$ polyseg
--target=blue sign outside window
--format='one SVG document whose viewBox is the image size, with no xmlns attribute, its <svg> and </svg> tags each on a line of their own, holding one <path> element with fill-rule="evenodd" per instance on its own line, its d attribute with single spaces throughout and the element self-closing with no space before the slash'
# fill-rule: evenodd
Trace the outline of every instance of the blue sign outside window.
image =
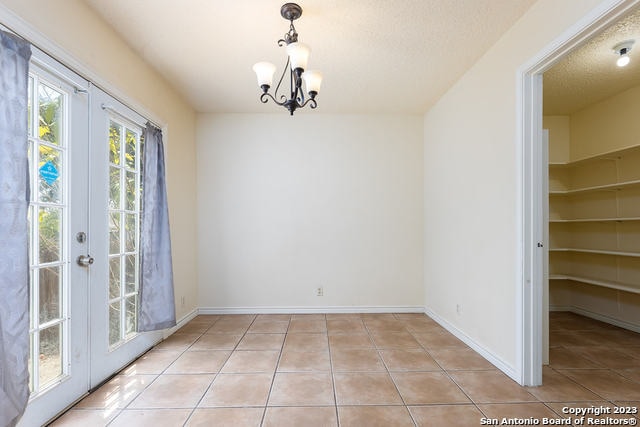
<svg viewBox="0 0 640 427">
<path fill-rule="evenodd" d="M 48 185 L 52 185 L 59 177 L 59 173 L 55 166 L 52 162 L 48 161 L 40 167 L 39 172 L 41 177 L 46 181 Z"/>
</svg>

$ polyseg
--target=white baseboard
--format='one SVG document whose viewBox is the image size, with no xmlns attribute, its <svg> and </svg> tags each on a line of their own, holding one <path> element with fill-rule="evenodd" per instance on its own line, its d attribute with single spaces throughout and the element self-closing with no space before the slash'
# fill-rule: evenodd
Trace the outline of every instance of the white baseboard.
<svg viewBox="0 0 640 427">
<path fill-rule="evenodd" d="M 331 314 L 352 313 L 424 313 L 424 307 L 420 306 L 328 306 L 326 307 L 203 307 L 198 309 L 198 314 L 322 314 L 327 313 Z"/>
<path fill-rule="evenodd" d="M 470 337 L 453 325 L 432 311 L 428 308 L 425 308 L 424 313 L 430 317 L 444 328 L 466 344 L 474 350 L 508 376 L 519 384 L 521 383 L 521 375 L 514 367 L 497 356 L 476 342 Z"/>
<path fill-rule="evenodd" d="M 165 339 L 171 335 L 195 317 L 198 313 L 198 309 L 193 309 L 193 310 L 184 315 L 182 318 L 178 319 L 175 326 L 171 328 L 167 329 L 163 331 L 163 339 Z"/>
<path fill-rule="evenodd" d="M 640 325 L 615 318 L 573 306 L 550 306 L 550 311 L 567 311 L 587 317 L 629 330 L 640 334 Z"/>
<path fill-rule="evenodd" d="M 550 305 L 549 307 L 549 311 L 552 312 L 562 312 L 566 311 L 571 312 L 573 308 L 572 306 L 564 306 L 554 305 Z"/>
</svg>

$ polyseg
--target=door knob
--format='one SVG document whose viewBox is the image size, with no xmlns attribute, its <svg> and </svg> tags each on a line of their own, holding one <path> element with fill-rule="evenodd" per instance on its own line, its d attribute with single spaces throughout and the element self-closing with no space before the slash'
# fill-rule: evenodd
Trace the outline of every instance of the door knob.
<svg viewBox="0 0 640 427">
<path fill-rule="evenodd" d="M 89 255 L 82 255 L 77 258 L 77 264 L 81 266 L 86 267 L 90 266 L 94 262 L 94 258 Z"/>
</svg>

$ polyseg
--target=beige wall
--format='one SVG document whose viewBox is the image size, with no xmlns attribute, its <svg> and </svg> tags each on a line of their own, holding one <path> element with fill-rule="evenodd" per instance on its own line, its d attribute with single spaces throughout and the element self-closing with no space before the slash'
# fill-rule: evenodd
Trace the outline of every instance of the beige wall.
<svg viewBox="0 0 640 427">
<path fill-rule="evenodd" d="M 196 245 L 195 210 L 196 203 L 195 146 L 195 112 L 163 79 L 134 53 L 113 30 L 104 23 L 84 2 L 79 0 L 55 1 L 21 0 L 2 0 L 2 3 L 36 30 L 59 46 L 83 66 L 109 84 L 108 88 L 124 94 L 151 113 L 166 125 L 165 131 L 166 159 L 173 252 L 176 307 L 178 319 L 197 307 L 196 264 L 195 249 Z M 181 304 L 183 296 L 186 303 Z"/>
<path fill-rule="evenodd" d="M 549 141 L 548 150 L 549 148 L 548 158 L 550 163 L 565 163 L 571 160 L 570 152 L 571 138 L 571 121 L 568 115 L 562 116 L 543 116 L 543 128 L 549 130 Z"/>
<path fill-rule="evenodd" d="M 636 86 L 584 109 L 571 115 L 571 160 L 576 160 L 639 144 L 640 126 L 640 86 Z"/>
<path fill-rule="evenodd" d="M 424 299 L 423 282 L 423 133 L 421 116 L 297 114 L 293 119 L 284 110 L 279 114 L 198 115 L 199 267 L 200 306 L 204 308 L 242 309 L 293 308 L 315 309 L 330 307 L 357 308 L 422 308 Z M 324 297 L 316 296 L 316 287 L 324 287 Z"/>
<path fill-rule="evenodd" d="M 460 331 L 504 364 L 505 370 L 518 371 L 516 340 L 520 332 L 517 328 L 516 295 L 521 280 L 516 276 L 520 243 L 517 236 L 518 177 L 520 172 L 516 168 L 517 115 L 516 80 L 518 68 L 541 51 L 600 2 L 594 0 L 540 0 L 453 86 L 425 116 L 425 304 L 428 309 Z"/>
</svg>

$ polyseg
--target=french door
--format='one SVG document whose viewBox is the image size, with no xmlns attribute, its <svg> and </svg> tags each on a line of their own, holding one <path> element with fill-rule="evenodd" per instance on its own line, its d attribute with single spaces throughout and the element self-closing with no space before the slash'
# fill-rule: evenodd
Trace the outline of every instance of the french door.
<svg viewBox="0 0 640 427">
<path fill-rule="evenodd" d="M 87 253 L 88 240 L 77 239 L 77 234 L 87 229 L 88 157 L 88 98 L 86 94 L 88 83 L 62 69 L 53 68 L 47 59 L 34 54 L 29 75 L 29 131 L 30 195 L 29 221 L 30 275 L 30 388 L 32 397 L 20 425 L 33 426 L 41 424 L 86 392 L 89 363 L 86 354 L 88 343 L 88 319 L 89 271 L 75 263 L 73 258 Z"/>
<path fill-rule="evenodd" d="M 34 48 L 29 77 L 29 150 L 31 193 L 29 213 L 30 281 L 30 402 L 19 426 L 41 425 L 70 405 L 159 340 L 159 334 L 137 334 L 137 317 L 139 266 L 139 225 L 140 219 L 142 131 L 143 118 Z"/>
<path fill-rule="evenodd" d="M 139 247 L 140 213 L 142 189 L 141 182 L 143 131 L 144 118 L 96 87 L 91 88 L 91 123 L 92 143 L 89 162 L 91 166 L 89 204 L 90 219 L 89 229 L 91 234 L 98 237 L 91 244 L 92 255 L 96 261 L 91 267 L 90 277 L 91 281 L 90 304 L 92 311 L 90 318 L 90 363 L 90 386 L 95 387 L 138 355 L 142 353 L 160 339 L 159 333 L 137 334 L 137 316 L 140 260 Z"/>
</svg>

